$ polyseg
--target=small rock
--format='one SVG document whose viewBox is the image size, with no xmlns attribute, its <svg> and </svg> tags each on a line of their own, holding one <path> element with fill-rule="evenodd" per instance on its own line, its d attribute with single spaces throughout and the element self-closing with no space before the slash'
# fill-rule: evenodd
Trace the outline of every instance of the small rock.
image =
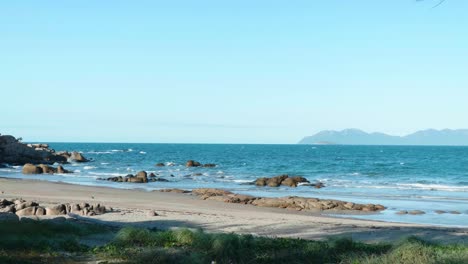
<svg viewBox="0 0 468 264">
<path fill-rule="evenodd" d="M 396 212 L 396 214 L 401 215 L 405 215 L 409 213 L 407 212 L 409 211 L 404 210 Z"/>
<path fill-rule="evenodd" d="M 152 210 L 148 211 L 147 215 L 150 217 L 158 216 L 159 214 L 154 211 L 155 210 Z"/>
<path fill-rule="evenodd" d="M 158 163 L 154 166 L 160 167 L 164 167 L 166 165 L 163 163 Z"/>
</svg>

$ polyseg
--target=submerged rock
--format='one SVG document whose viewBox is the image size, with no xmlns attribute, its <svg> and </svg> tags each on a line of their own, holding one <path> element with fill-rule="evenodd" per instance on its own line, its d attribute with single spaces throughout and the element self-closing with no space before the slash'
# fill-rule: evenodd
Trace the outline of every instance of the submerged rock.
<svg viewBox="0 0 468 264">
<path fill-rule="evenodd" d="M 186 162 L 186 167 L 197 167 L 201 166 L 201 163 L 193 160 L 190 160 Z"/>
<path fill-rule="evenodd" d="M 154 166 L 160 167 L 164 167 L 166 165 L 163 163 L 158 163 Z"/>
</svg>

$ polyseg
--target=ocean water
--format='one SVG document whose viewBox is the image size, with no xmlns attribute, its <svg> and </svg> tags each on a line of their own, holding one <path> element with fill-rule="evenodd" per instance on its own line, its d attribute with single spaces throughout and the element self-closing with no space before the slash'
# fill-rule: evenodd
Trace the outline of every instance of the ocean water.
<svg viewBox="0 0 468 264">
<path fill-rule="evenodd" d="M 21 175 L 21 167 L 0 168 L 0 176 L 5 177 L 34 179 L 119 188 L 138 188 L 149 189 L 176 188 L 189 189 L 206 187 L 227 189 L 235 192 L 260 196 L 276 197 L 293 195 L 298 196 L 337 199 L 361 203 L 379 203 L 389 208 L 382 212 L 370 215 L 357 215 L 352 217 L 388 221 L 431 224 L 449 226 L 468 226 L 468 147 L 406 146 L 349 146 L 327 145 L 241 145 L 219 144 L 132 144 L 88 143 L 49 143 L 50 147 L 58 150 L 75 150 L 83 153 L 92 162 L 67 164 L 63 167 L 75 173 L 63 175 Z M 287 187 L 260 187 L 246 184 L 260 177 L 269 177 L 281 174 L 298 175 L 308 178 L 311 182 L 319 181 L 325 184 L 326 188 L 318 189 L 309 186 Z M 142 170 L 155 173 L 170 182 L 155 182 L 146 184 L 116 183 L 98 180 L 96 178 L 132 174 Z M 214 168 L 185 168 L 185 162 L 190 159 L 204 163 L 214 163 L 218 165 Z M 423 215 L 398 215 L 394 213 L 401 210 L 422 210 L 427 213 Z M 461 214 L 437 214 L 434 210 L 457 211 Z M 157 162 L 162 162 L 173 166 L 155 167 Z M 200 172 L 202 176 L 194 176 Z"/>
</svg>

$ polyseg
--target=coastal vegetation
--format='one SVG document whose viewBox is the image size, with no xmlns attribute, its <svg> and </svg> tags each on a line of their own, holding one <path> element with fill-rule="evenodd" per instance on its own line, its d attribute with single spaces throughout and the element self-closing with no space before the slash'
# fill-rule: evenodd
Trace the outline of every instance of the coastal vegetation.
<svg viewBox="0 0 468 264">
<path fill-rule="evenodd" d="M 73 263 L 87 261 L 98 261 L 102 263 L 286 263 L 416 263 L 468 263 L 468 247 L 464 245 L 446 245 L 429 243 L 414 237 L 407 238 L 398 243 L 380 243 L 374 244 L 358 242 L 348 238 L 331 239 L 324 241 L 316 241 L 288 238 L 273 238 L 234 234 L 206 233 L 201 230 L 182 229 L 170 230 L 161 230 L 130 227 L 118 228 L 70 220 L 44 220 L 38 221 L 24 218 L 20 221 L 0 221 L 0 263 Z"/>
</svg>

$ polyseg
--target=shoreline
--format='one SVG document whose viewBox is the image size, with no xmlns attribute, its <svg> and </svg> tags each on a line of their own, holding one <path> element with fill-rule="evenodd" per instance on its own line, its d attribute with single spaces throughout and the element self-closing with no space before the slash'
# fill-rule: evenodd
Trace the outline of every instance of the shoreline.
<svg viewBox="0 0 468 264">
<path fill-rule="evenodd" d="M 102 215 L 90 217 L 91 222 L 99 222 L 110 225 L 131 225 L 164 229 L 181 227 L 200 228 L 208 232 L 217 232 L 247 234 L 272 237 L 285 237 L 321 240 L 336 237 L 350 237 L 358 241 L 371 242 L 383 242 L 398 241 L 406 237 L 415 235 L 427 240 L 445 243 L 457 243 L 468 244 L 468 228 L 460 227 L 452 227 L 367 220 L 352 218 L 347 214 L 333 216 L 323 212 L 315 211 L 293 211 L 286 209 L 253 206 L 241 204 L 226 203 L 201 199 L 193 195 L 170 193 L 140 189 L 121 189 L 99 186 L 90 186 L 31 179 L 16 179 L 0 177 L 0 184 L 1 198 L 21 198 L 47 204 L 74 202 L 100 203 L 116 210 Z M 157 212 L 160 216 L 147 216 L 150 210 Z"/>
</svg>

